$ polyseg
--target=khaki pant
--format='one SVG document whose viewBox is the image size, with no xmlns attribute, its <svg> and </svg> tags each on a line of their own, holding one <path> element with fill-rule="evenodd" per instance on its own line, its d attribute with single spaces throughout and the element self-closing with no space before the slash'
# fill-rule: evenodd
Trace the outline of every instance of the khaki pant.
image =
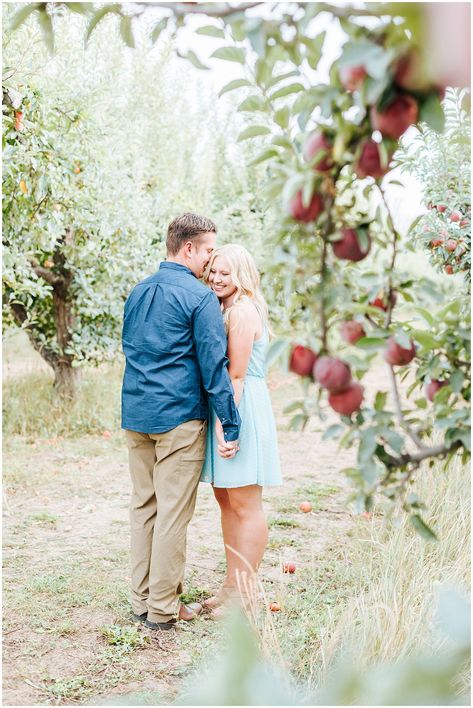
<svg viewBox="0 0 473 708">
<path fill-rule="evenodd" d="M 131 600 L 133 612 L 140 615 L 148 611 L 148 620 L 155 622 L 166 622 L 177 615 L 179 606 L 178 596 L 182 591 L 186 554 L 186 542 L 187 528 L 194 512 L 198 484 L 204 459 L 207 422 L 200 420 L 190 420 L 165 433 L 147 434 L 125 430 L 129 456 L 129 462 L 133 488 L 130 509 L 131 533 Z"/>
</svg>

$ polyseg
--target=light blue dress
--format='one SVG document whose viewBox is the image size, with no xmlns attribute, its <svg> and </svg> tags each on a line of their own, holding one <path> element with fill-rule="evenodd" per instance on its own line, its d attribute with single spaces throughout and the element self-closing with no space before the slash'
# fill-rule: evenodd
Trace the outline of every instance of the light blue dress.
<svg viewBox="0 0 473 708">
<path fill-rule="evenodd" d="M 239 441 L 240 449 L 233 459 L 225 459 L 219 456 L 217 439 L 214 431 L 216 418 L 215 413 L 211 410 L 207 435 L 206 454 L 200 481 L 212 483 L 217 488 L 233 488 L 257 484 L 261 486 L 274 486 L 282 484 L 277 441 L 276 426 L 268 390 L 265 379 L 265 356 L 268 343 L 268 336 L 266 328 L 261 338 L 254 342 L 245 380 L 243 392 L 238 408 L 242 420 Z"/>
</svg>

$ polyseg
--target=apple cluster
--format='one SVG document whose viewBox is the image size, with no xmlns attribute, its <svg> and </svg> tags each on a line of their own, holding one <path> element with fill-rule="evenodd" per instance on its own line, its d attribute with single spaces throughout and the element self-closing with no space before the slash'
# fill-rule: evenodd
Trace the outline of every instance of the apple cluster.
<svg viewBox="0 0 473 708">
<path fill-rule="evenodd" d="M 443 90 L 429 84 L 424 77 L 420 67 L 420 56 L 418 50 L 412 49 L 395 60 L 390 68 L 390 84 L 376 103 L 367 106 L 366 118 L 359 131 L 355 130 L 349 146 L 353 153 L 352 171 L 360 178 L 371 177 L 379 181 L 387 172 L 390 159 L 396 147 L 397 142 L 410 126 L 418 122 L 420 102 L 431 94 L 443 95 Z M 333 127 L 323 126 L 309 135 L 302 147 L 302 157 L 321 176 L 332 171 L 339 161 L 345 162 L 346 154 L 337 158 L 339 151 L 334 148 L 337 137 Z M 306 204 L 303 199 L 302 190 L 298 190 L 287 206 L 288 213 L 294 220 L 304 223 L 315 222 L 325 208 L 322 193 L 315 192 Z M 355 93 L 365 100 L 364 89 L 366 81 L 370 78 L 366 69 L 362 64 L 349 66 L 341 64 L 338 70 L 338 78 L 342 87 L 349 93 Z M 363 257 L 355 246 L 355 257 L 348 260 L 359 260 Z M 382 137 L 381 141 L 377 142 L 375 130 Z M 354 241 L 355 237 L 351 235 L 344 238 Z"/>
<path fill-rule="evenodd" d="M 328 402 L 332 409 L 342 415 L 349 416 L 361 408 L 364 395 L 364 390 L 361 384 L 353 380 L 349 364 L 339 358 L 314 352 L 311 348 L 301 345 L 294 345 L 291 350 L 289 365 L 289 370 L 302 377 L 309 377 L 328 392 Z M 395 335 L 390 335 L 384 345 L 383 354 L 384 360 L 391 366 L 406 366 L 416 357 L 416 345 L 411 339 L 407 347 L 400 344 Z M 361 339 L 367 335 L 363 323 L 356 320 L 347 320 L 341 323 L 340 332 L 341 337 L 348 345 L 355 345 Z M 393 307 L 396 302 L 396 294 L 393 290 L 387 297 L 382 293 L 368 303 L 386 312 L 389 305 Z M 433 401 L 435 395 L 448 381 L 432 380 L 425 385 L 425 394 L 428 401 Z"/>
<path fill-rule="evenodd" d="M 463 257 L 467 250 L 467 243 L 464 235 L 470 228 L 470 219 L 458 209 L 451 209 L 445 204 L 434 204 L 430 202 L 428 208 L 432 214 L 441 215 L 449 229 L 444 226 L 438 227 L 438 218 L 432 223 L 424 223 L 423 228 L 427 246 L 434 256 L 434 262 L 440 263 L 445 273 L 452 276 L 457 270 L 465 269 L 462 265 Z"/>
</svg>

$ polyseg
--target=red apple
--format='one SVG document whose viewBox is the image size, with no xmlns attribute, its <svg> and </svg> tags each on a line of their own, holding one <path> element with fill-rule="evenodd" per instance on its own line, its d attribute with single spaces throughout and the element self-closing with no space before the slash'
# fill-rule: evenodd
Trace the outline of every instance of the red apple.
<svg viewBox="0 0 473 708">
<path fill-rule="evenodd" d="M 430 83 L 424 72 L 422 64 L 422 56 L 420 52 L 417 48 L 413 48 L 398 61 L 394 77 L 395 83 L 401 88 L 413 92 L 425 90 L 430 87 Z"/>
<path fill-rule="evenodd" d="M 368 304 L 374 307 L 376 307 L 386 312 L 388 308 L 388 299 L 385 294 L 381 293 L 381 294 L 377 296 L 371 302 L 370 300 Z M 396 303 L 397 299 L 397 295 L 395 291 L 391 291 L 390 301 L 393 308 Z"/>
<path fill-rule="evenodd" d="M 331 156 L 332 146 L 327 137 L 327 136 L 322 133 L 314 132 L 309 136 L 304 145 L 303 150 L 303 156 L 306 162 L 310 162 L 316 155 L 322 151 L 325 153 L 313 166 L 314 170 L 322 172 L 329 171 L 333 164 Z"/>
<path fill-rule="evenodd" d="M 279 612 L 281 608 L 280 607 L 279 603 L 275 602 L 271 602 L 269 605 L 269 610 L 270 608 L 271 612 Z"/>
<path fill-rule="evenodd" d="M 317 354 L 311 349 L 301 345 L 296 345 L 293 349 L 290 357 L 289 370 L 301 376 L 312 376 L 314 365 L 317 359 Z"/>
<path fill-rule="evenodd" d="M 363 395 L 364 389 L 362 385 L 356 382 L 352 381 L 346 390 L 339 392 L 332 392 L 329 394 L 328 401 L 333 410 L 342 415 L 350 415 L 360 409 L 363 399 Z"/>
<path fill-rule="evenodd" d="M 298 191 L 289 203 L 289 214 L 297 221 L 308 223 L 317 219 L 323 209 L 323 201 L 319 194 L 314 194 L 308 206 L 304 206 L 302 199 L 302 191 Z"/>
<path fill-rule="evenodd" d="M 426 383 L 425 390 L 425 395 L 429 401 L 433 401 L 434 397 L 438 390 L 447 385 L 447 381 L 433 380 L 427 384 Z"/>
<path fill-rule="evenodd" d="M 291 574 L 295 573 L 296 569 L 296 566 L 294 562 L 283 563 L 283 573 L 287 573 Z"/>
<path fill-rule="evenodd" d="M 435 239 L 430 242 L 430 246 L 433 248 L 435 248 L 443 245 L 444 242 L 443 239 Z"/>
<path fill-rule="evenodd" d="M 347 91 L 354 91 L 360 88 L 367 74 L 367 73 L 363 65 L 356 66 L 343 66 L 339 68 L 339 78 L 342 85 Z"/>
<path fill-rule="evenodd" d="M 371 240 L 368 233 L 366 232 L 368 243 L 367 247 L 364 251 L 361 247 L 358 239 L 358 235 L 355 229 L 345 228 L 342 231 L 342 237 L 340 240 L 332 242 L 332 246 L 334 254 L 337 258 L 356 262 L 365 258 L 369 253 L 371 245 Z"/>
<path fill-rule="evenodd" d="M 358 322 L 354 320 L 343 322 L 340 329 L 340 333 L 343 340 L 350 344 L 355 344 L 358 340 L 367 335 L 362 325 Z"/>
<path fill-rule="evenodd" d="M 386 362 L 392 365 L 404 365 L 409 363 L 415 356 L 416 352 L 416 348 L 411 339 L 411 345 L 409 349 L 407 349 L 398 344 L 394 336 L 390 336 L 388 340 L 387 347 L 384 353 L 384 358 Z"/>
<path fill-rule="evenodd" d="M 446 211 L 447 207 L 444 205 L 436 205 L 435 207 L 439 213 L 444 213 Z"/>
<path fill-rule="evenodd" d="M 335 392 L 344 390 L 350 385 L 351 379 L 351 373 L 349 365 L 344 362 L 340 359 L 334 357 L 322 356 L 316 362 L 314 368 L 314 377 L 319 384 L 330 391 Z"/>
<path fill-rule="evenodd" d="M 445 273 L 450 275 L 454 273 L 454 270 L 452 265 L 448 264 L 446 266 L 445 264 L 444 271 Z"/>
<path fill-rule="evenodd" d="M 111 436 L 111 432 L 107 430 L 104 430 L 102 434 L 103 437 L 106 438 L 110 438 Z"/>
<path fill-rule="evenodd" d="M 445 243 L 445 249 L 449 252 L 453 252 L 456 250 L 457 246 L 457 241 L 453 239 L 448 239 Z"/>
<path fill-rule="evenodd" d="M 398 94 L 391 102 L 391 103 L 380 112 L 373 106 L 370 113 L 371 123 L 374 129 L 380 131 L 384 136 L 399 139 L 407 129 L 410 126 L 416 123 L 418 118 L 418 104 L 412 96 L 405 94 Z"/>
<path fill-rule="evenodd" d="M 15 130 L 20 133 L 23 129 L 23 113 L 22 111 L 19 111 L 15 112 Z"/>
<path fill-rule="evenodd" d="M 461 212 L 455 211 L 450 215 L 450 220 L 453 222 L 460 222 L 462 218 Z"/>
<path fill-rule="evenodd" d="M 305 501 L 300 504 L 299 508 L 303 513 L 307 513 L 311 511 L 312 511 L 312 505 L 309 501 Z"/>
<path fill-rule="evenodd" d="M 360 156 L 355 167 L 355 172 L 359 178 L 364 178 L 370 176 L 378 179 L 384 176 L 388 171 L 388 166 L 383 167 L 381 164 L 381 160 L 379 150 L 379 145 L 374 140 L 368 139 L 363 143 Z"/>
<path fill-rule="evenodd" d="M 464 228 L 468 226 L 469 224 L 469 223 L 468 219 L 462 219 L 459 224 L 460 228 Z"/>
</svg>

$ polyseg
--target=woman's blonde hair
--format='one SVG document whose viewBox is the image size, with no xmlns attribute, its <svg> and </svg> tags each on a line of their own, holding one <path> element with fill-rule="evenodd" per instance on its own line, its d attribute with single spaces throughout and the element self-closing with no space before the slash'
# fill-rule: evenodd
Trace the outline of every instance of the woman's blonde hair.
<svg viewBox="0 0 473 708">
<path fill-rule="evenodd" d="M 237 290 L 234 301 L 234 306 L 241 302 L 249 301 L 254 304 L 261 317 L 264 324 L 269 330 L 268 313 L 268 307 L 262 292 L 260 284 L 260 276 L 253 258 L 246 248 L 242 245 L 230 243 L 219 247 L 214 250 L 204 273 L 204 282 L 209 286 L 209 279 L 210 271 L 217 256 L 224 256 L 229 264 L 231 279 Z M 224 314 L 225 323 L 228 329 L 229 309 Z"/>
</svg>

